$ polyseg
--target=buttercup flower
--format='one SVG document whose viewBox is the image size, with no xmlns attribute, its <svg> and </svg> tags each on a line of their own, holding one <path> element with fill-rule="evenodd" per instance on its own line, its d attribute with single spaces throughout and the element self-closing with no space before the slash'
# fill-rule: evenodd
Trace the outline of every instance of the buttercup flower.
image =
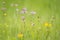
<svg viewBox="0 0 60 40">
<path fill-rule="evenodd" d="M 50 27 L 53 25 L 50 23 L 49 26 Z"/>
<path fill-rule="evenodd" d="M 49 23 L 47 22 L 43 25 L 48 26 L 49 26 Z"/>
<path fill-rule="evenodd" d="M 17 36 L 19 37 L 17 38 L 22 38 L 23 36 L 22 32 L 21 34 L 20 32 Z"/>
<path fill-rule="evenodd" d="M 47 27 L 51 27 L 53 25 L 50 23 L 46 22 L 44 25 Z"/>
</svg>

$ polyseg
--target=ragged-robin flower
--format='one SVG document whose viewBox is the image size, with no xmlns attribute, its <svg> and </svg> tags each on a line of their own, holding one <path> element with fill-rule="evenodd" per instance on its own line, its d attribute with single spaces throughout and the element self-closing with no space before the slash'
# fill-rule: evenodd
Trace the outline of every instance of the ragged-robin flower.
<svg viewBox="0 0 60 40">
<path fill-rule="evenodd" d="M 19 13 L 24 14 L 27 12 L 22 10 L 22 11 Z"/>
<path fill-rule="evenodd" d="M 25 16 L 21 16 L 22 21 L 25 22 Z"/>
<path fill-rule="evenodd" d="M 27 13 L 27 8 L 22 8 L 21 12 L 19 13 L 23 14 Z"/>
<path fill-rule="evenodd" d="M 33 15 L 35 15 L 37 13 L 34 11 L 29 12 Z"/>
<path fill-rule="evenodd" d="M 22 8 L 23 11 L 27 11 L 27 8 L 23 7 L 25 8 Z"/>
</svg>

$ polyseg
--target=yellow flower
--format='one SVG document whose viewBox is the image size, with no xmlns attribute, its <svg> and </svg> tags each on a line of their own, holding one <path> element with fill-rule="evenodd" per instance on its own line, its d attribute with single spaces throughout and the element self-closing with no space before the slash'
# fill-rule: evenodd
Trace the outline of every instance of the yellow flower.
<svg viewBox="0 0 60 40">
<path fill-rule="evenodd" d="M 48 26 L 49 26 L 49 23 L 47 22 L 43 25 Z"/>
<path fill-rule="evenodd" d="M 7 16 L 7 14 L 5 13 L 2 15 Z"/>
<path fill-rule="evenodd" d="M 49 27 L 53 26 L 51 25 L 53 24 L 49 24 Z"/>
<path fill-rule="evenodd" d="M 53 25 L 50 23 L 46 22 L 44 25 L 47 27 L 51 27 Z"/>
<path fill-rule="evenodd" d="M 21 38 L 23 37 L 23 34 L 21 33 L 17 35 L 20 39 Z"/>
</svg>

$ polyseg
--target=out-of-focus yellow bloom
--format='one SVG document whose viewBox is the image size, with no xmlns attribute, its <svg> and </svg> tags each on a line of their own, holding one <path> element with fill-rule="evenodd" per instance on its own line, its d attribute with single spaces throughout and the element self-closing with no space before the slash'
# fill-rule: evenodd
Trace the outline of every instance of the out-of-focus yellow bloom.
<svg viewBox="0 0 60 40">
<path fill-rule="evenodd" d="M 5 13 L 2 15 L 7 16 L 7 14 Z"/>
<path fill-rule="evenodd" d="M 48 26 L 49 26 L 49 23 L 47 22 L 43 25 Z"/>
<path fill-rule="evenodd" d="M 47 27 L 51 27 L 53 25 L 50 23 L 46 22 L 44 25 Z"/>
<path fill-rule="evenodd" d="M 21 33 L 17 35 L 19 37 L 17 38 L 22 38 L 23 36 L 23 34 Z"/>
<path fill-rule="evenodd" d="M 51 25 L 53 24 L 49 24 L 49 27 L 53 26 Z"/>
</svg>

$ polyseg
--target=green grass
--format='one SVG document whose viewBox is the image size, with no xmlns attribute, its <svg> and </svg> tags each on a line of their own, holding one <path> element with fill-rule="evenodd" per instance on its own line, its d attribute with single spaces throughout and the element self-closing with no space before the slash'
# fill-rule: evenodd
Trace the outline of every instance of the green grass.
<svg viewBox="0 0 60 40">
<path fill-rule="evenodd" d="M 60 0 L 0 0 L 0 36 L 0 40 L 60 40 Z M 25 7 L 27 8 L 27 13 L 25 14 L 20 14 L 20 12 L 24 6 Z M 53 24 L 52 25 L 50 28 L 45 27 L 44 24 L 46 22 Z M 21 31 L 23 35 L 23 37 L 22 38 L 18 38 L 17 36 Z M 13 7 L 9 6 L 13 3 L 14 4 L 18 4 L 18 7 Z M 25 24 L 23 21 L 22 23 L 21 16 L 25 16 Z M 30 13 L 31 11 L 35 11 L 36 13 L 33 17 Z M 5 12 L 1 10 L 2 7 L 5 7 L 8 9 L 6 10 L 5 11 Z M 34 22 L 36 24 L 33 26 L 31 26 L 31 22 Z M 5 5 L 6 6 L 3 6 L 2 2 L 6 1 L 4 2 L 6 2 Z M 20 9 L 18 10 L 20 11 L 16 12 L 16 8 Z M 51 22 L 52 17 L 53 15 L 54 17 L 54 18 Z M 8 15 L 4 16 L 4 14 L 5 13 Z M 38 15 L 39 17 L 39 22 L 38 19 Z"/>
</svg>

